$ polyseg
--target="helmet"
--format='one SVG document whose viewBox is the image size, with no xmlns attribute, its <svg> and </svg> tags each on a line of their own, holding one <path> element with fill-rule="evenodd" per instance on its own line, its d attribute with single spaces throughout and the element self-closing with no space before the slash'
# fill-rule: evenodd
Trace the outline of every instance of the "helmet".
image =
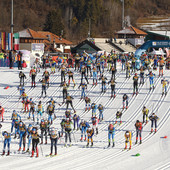
<svg viewBox="0 0 170 170">
<path fill-rule="evenodd" d="M 88 127 L 87 130 L 90 131 L 90 127 Z"/>
<path fill-rule="evenodd" d="M 139 120 L 137 120 L 136 123 L 139 123 Z"/>
<path fill-rule="evenodd" d="M 32 124 L 29 124 L 28 128 L 32 128 Z"/>
<path fill-rule="evenodd" d="M 69 96 L 69 93 L 67 93 L 67 96 Z"/>
<path fill-rule="evenodd" d="M 16 113 L 16 110 L 13 110 L 13 113 Z"/>
<path fill-rule="evenodd" d="M 22 73 L 22 71 L 19 72 Z"/>
<path fill-rule="evenodd" d="M 32 98 L 30 98 L 30 101 L 32 101 Z"/>
<path fill-rule="evenodd" d="M 135 76 L 137 76 L 137 73 L 135 73 Z"/>
<path fill-rule="evenodd" d="M 52 102 L 49 102 L 49 105 L 52 105 Z"/>
<path fill-rule="evenodd" d="M 51 97 L 51 101 L 53 101 L 53 97 Z"/>
<path fill-rule="evenodd" d="M 23 124 L 24 123 L 20 121 L 19 124 L 19 126 L 22 126 Z"/>
<path fill-rule="evenodd" d="M 7 136 L 8 134 L 5 130 L 3 133 L 3 136 Z"/>
<path fill-rule="evenodd" d="M 41 104 L 41 101 L 39 101 L 39 104 Z"/>
<path fill-rule="evenodd" d="M 44 119 L 41 119 L 41 122 L 44 122 Z"/>
<path fill-rule="evenodd" d="M 147 108 L 145 107 L 144 105 L 143 109 Z"/>
<path fill-rule="evenodd" d="M 37 131 L 35 127 L 34 129 L 33 127 L 32 132 L 36 132 Z"/>
</svg>

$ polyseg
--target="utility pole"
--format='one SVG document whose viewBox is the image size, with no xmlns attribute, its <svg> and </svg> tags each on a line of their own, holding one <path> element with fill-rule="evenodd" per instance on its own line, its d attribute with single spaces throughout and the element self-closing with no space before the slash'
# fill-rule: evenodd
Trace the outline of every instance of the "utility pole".
<svg viewBox="0 0 170 170">
<path fill-rule="evenodd" d="M 88 34 L 88 38 L 90 38 L 91 34 L 91 18 L 89 18 L 89 29 Z"/>
<path fill-rule="evenodd" d="M 122 28 L 123 30 L 125 25 L 124 24 L 124 0 L 120 0 L 122 1 Z"/>
<path fill-rule="evenodd" d="M 13 35 L 13 30 L 14 26 L 13 21 L 13 0 L 11 0 L 11 32 Z"/>
</svg>

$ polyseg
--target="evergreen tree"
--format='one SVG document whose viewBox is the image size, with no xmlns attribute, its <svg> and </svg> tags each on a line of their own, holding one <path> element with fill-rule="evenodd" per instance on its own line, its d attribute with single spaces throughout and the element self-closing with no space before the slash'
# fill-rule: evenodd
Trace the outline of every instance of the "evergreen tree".
<svg viewBox="0 0 170 170">
<path fill-rule="evenodd" d="M 44 31 L 48 31 L 53 33 L 59 36 L 61 35 L 61 33 L 62 29 L 64 33 L 64 24 L 63 24 L 60 10 L 53 10 L 49 12 L 46 18 L 46 21 L 44 27 Z"/>
</svg>

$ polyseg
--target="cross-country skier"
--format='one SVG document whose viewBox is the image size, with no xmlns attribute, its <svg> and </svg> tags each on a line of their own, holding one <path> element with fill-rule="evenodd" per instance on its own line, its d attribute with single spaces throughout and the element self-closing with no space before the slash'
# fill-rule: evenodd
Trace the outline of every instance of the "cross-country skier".
<svg viewBox="0 0 170 170">
<path fill-rule="evenodd" d="M 24 79 L 26 79 L 26 76 L 21 70 L 19 74 L 20 82 L 20 86 L 24 86 Z"/>
<path fill-rule="evenodd" d="M 87 128 L 91 127 L 90 126 L 89 123 L 84 120 L 81 120 L 80 126 L 81 134 L 81 139 L 79 140 L 83 141 L 83 133 L 85 137 L 84 141 L 85 140 L 86 142 L 86 134 Z"/>
<path fill-rule="evenodd" d="M 31 117 L 31 113 L 32 113 L 33 119 L 34 122 L 35 120 L 35 115 L 34 117 L 35 112 L 35 108 L 36 102 L 35 104 L 32 100 L 32 98 L 30 98 L 30 104 L 29 102 L 30 106 L 29 116 L 28 119 L 32 118 Z"/>
<path fill-rule="evenodd" d="M 138 119 L 135 124 L 136 132 L 136 140 L 135 144 L 139 143 L 138 142 L 138 135 L 140 138 L 140 145 L 142 142 L 142 127 L 143 129 L 142 124 Z"/>
<path fill-rule="evenodd" d="M 90 105 L 91 106 L 90 102 L 91 104 L 91 99 L 90 98 L 86 96 L 85 99 L 85 104 L 86 102 L 85 107 L 85 111 L 86 111 L 91 109 Z"/>
<path fill-rule="evenodd" d="M 73 106 L 73 102 L 72 101 L 74 98 L 72 96 L 71 97 L 69 93 L 67 93 L 66 104 L 66 111 L 68 109 L 69 103 L 74 111 L 75 114 L 76 111 Z"/>
<path fill-rule="evenodd" d="M 80 127 L 79 123 L 80 117 L 78 116 L 80 115 L 74 114 L 73 118 L 74 126 L 74 131 L 76 128 L 76 123 L 77 125 L 77 130 L 79 130 L 79 125 Z"/>
<path fill-rule="evenodd" d="M 46 68 L 43 74 L 44 79 L 45 77 L 45 82 L 47 86 L 48 89 L 49 85 L 49 78 L 50 74 L 47 70 Z"/>
<path fill-rule="evenodd" d="M 36 157 L 40 156 L 39 155 L 38 150 L 39 136 L 36 128 L 34 127 L 33 126 L 32 133 L 32 153 L 31 157 L 35 156 L 34 155 L 35 149 L 36 151 Z"/>
<path fill-rule="evenodd" d="M 125 101 L 126 103 L 126 110 L 128 107 L 128 98 L 127 94 L 124 94 L 123 97 L 123 110 L 125 107 Z"/>
<path fill-rule="evenodd" d="M 74 76 L 73 70 L 72 72 L 69 68 L 67 72 L 67 73 L 69 77 L 68 84 L 68 86 L 70 86 L 70 82 L 71 78 L 74 84 L 74 88 L 76 86 L 75 81 L 73 76 Z"/>
<path fill-rule="evenodd" d="M 96 85 L 97 85 L 97 69 L 95 65 L 93 68 L 93 86 Z"/>
<path fill-rule="evenodd" d="M 159 64 L 159 76 L 162 76 L 163 78 L 163 71 L 164 63 L 165 63 L 162 57 L 161 56 L 159 62 L 158 60 Z"/>
<path fill-rule="evenodd" d="M 18 114 L 17 114 L 16 110 L 13 110 L 12 117 L 11 118 L 12 122 L 11 129 L 11 134 L 13 132 L 13 128 L 15 124 L 15 121 L 19 119 L 21 120 L 21 116 Z"/>
<path fill-rule="evenodd" d="M 27 129 L 25 124 L 21 121 L 19 123 L 19 133 L 20 139 L 18 152 L 19 151 L 21 150 L 22 141 L 23 143 L 23 151 L 25 151 L 26 137 L 26 133 Z"/>
<path fill-rule="evenodd" d="M 0 107 L 0 118 L 2 118 L 2 123 L 4 120 L 3 115 L 5 110 L 1 105 Z"/>
<path fill-rule="evenodd" d="M 125 65 L 126 69 L 126 78 L 130 78 L 131 74 L 130 73 L 130 63 L 127 61 Z"/>
<path fill-rule="evenodd" d="M 41 119 L 40 127 L 41 133 L 41 144 L 43 144 L 43 136 L 45 136 L 45 144 L 47 144 L 47 134 L 48 126 L 47 121 L 46 123 L 44 119 Z"/>
<path fill-rule="evenodd" d="M 79 60 L 80 62 L 80 57 L 78 53 L 76 53 L 75 60 L 75 72 L 77 70 L 78 71 L 80 67 Z"/>
<path fill-rule="evenodd" d="M 80 84 L 78 88 L 80 88 L 81 85 L 82 88 L 81 99 L 85 98 L 86 94 L 85 93 L 85 89 L 87 89 L 87 85 L 84 81 L 84 79 Z"/>
<path fill-rule="evenodd" d="M 46 91 L 46 81 L 44 77 L 42 77 L 42 80 L 38 80 L 42 83 L 42 87 L 41 98 L 43 95 L 44 92 L 45 94 L 45 98 L 47 94 Z"/>
<path fill-rule="evenodd" d="M 103 119 L 103 114 L 104 108 L 102 104 L 99 104 L 98 108 L 99 112 L 99 121 L 102 121 Z"/>
<path fill-rule="evenodd" d="M 151 73 L 153 72 L 151 70 L 147 76 L 149 76 L 150 86 L 150 91 L 153 87 L 153 90 L 155 88 L 154 85 L 154 80 L 155 74 Z"/>
<path fill-rule="evenodd" d="M 91 105 L 92 113 L 92 117 L 95 116 L 96 116 L 97 106 L 97 104 L 93 103 Z"/>
<path fill-rule="evenodd" d="M 115 124 L 117 124 L 117 119 L 120 119 L 120 125 L 122 123 L 121 119 L 122 115 L 122 112 L 121 111 L 117 111 L 116 116 L 116 120 Z"/>
<path fill-rule="evenodd" d="M 14 123 L 15 133 L 14 140 L 17 136 L 18 133 L 19 135 L 19 120 L 17 118 Z M 19 137 L 18 136 L 18 138 L 19 138 Z"/>
<path fill-rule="evenodd" d="M 144 106 L 142 111 L 143 113 L 143 123 L 145 123 L 145 117 L 146 119 L 146 125 L 148 122 L 148 116 L 149 110 Z"/>
<path fill-rule="evenodd" d="M 68 117 L 64 123 L 65 137 L 65 145 L 67 148 L 67 140 L 69 137 L 70 147 L 71 145 L 71 137 L 72 127 L 72 123 L 73 125 L 72 121 L 68 120 L 70 119 Z"/>
<path fill-rule="evenodd" d="M 2 155 L 6 155 L 5 154 L 6 145 L 8 145 L 8 149 L 7 156 L 10 155 L 10 148 L 11 138 L 11 134 L 6 131 L 5 130 L 2 134 L 4 137 L 4 144 L 3 151 Z"/>
<path fill-rule="evenodd" d="M 113 143 L 112 147 L 116 146 L 115 145 L 114 140 L 115 132 L 115 128 L 113 124 L 110 124 L 108 127 L 108 147 L 110 147 L 110 141 L 112 136 L 112 143 Z"/>
<path fill-rule="evenodd" d="M 65 112 L 66 120 L 68 117 L 71 122 L 71 111 L 70 110 L 66 110 Z"/>
<path fill-rule="evenodd" d="M 63 63 L 61 66 L 61 87 L 65 81 L 66 67 Z M 59 70 L 60 70 L 60 69 L 59 68 Z"/>
<path fill-rule="evenodd" d="M 133 78 L 133 96 L 136 92 L 136 96 L 138 93 L 138 78 L 139 78 L 137 74 L 136 72 Z"/>
<path fill-rule="evenodd" d="M 27 137 L 28 141 L 27 148 L 26 152 L 29 152 L 30 144 L 31 146 L 32 134 L 32 130 L 33 126 L 30 124 L 29 123 L 27 130 Z"/>
<path fill-rule="evenodd" d="M 81 84 L 83 80 L 83 78 L 84 76 L 87 83 L 88 84 L 89 84 L 86 74 L 86 67 L 83 65 L 81 69 Z"/>
<path fill-rule="evenodd" d="M 40 120 L 44 112 L 44 109 L 40 100 L 37 107 L 37 124 L 39 124 L 39 120 Z"/>
<path fill-rule="evenodd" d="M 95 116 L 91 118 L 92 120 L 92 127 L 94 130 L 95 131 L 96 129 L 96 136 L 98 133 L 98 127 L 99 119 Z"/>
<path fill-rule="evenodd" d="M 164 78 L 165 79 L 161 80 L 162 88 L 162 95 L 166 94 L 165 95 L 168 93 L 167 92 L 167 87 L 169 83 L 169 81 Z"/>
<path fill-rule="evenodd" d="M 63 102 L 64 104 L 66 97 L 67 99 L 67 92 L 68 94 L 67 90 L 68 86 L 65 81 L 63 84 Z"/>
<path fill-rule="evenodd" d="M 140 71 L 140 84 L 142 84 L 143 86 L 144 82 L 144 71 L 143 66 L 141 66 Z"/>
<path fill-rule="evenodd" d="M 52 121 L 49 123 L 53 124 L 53 119 L 54 111 L 54 107 L 51 102 L 50 102 L 47 108 L 48 120 L 48 121 Z"/>
<path fill-rule="evenodd" d="M 53 146 L 55 149 L 55 154 L 53 155 L 57 155 L 57 143 L 59 138 L 61 137 L 59 132 L 56 131 L 58 130 L 52 129 L 50 133 L 51 147 L 51 151 L 50 155 L 54 154 L 53 153 Z"/>
<path fill-rule="evenodd" d="M 29 74 L 31 78 L 32 82 L 31 81 L 31 86 L 32 88 L 34 84 L 34 88 L 36 85 L 35 80 L 36 74 L 37 74 L 35 69 L 32 67 L 31 66 L 30 74 Z"/>
<path fill-rule="evenodd" d="M 87 148 L 89 145 L 89 141 L 91 138 L 91 146 L 93 146 L 93 141 L 94 129 L 92 127 L 92 129 L 89 127 L 86 132 L 87 132 L 88 139 L 87 142 Z"/>
<path fill-rule="evenodd" d="M 107 77 L 105 77 L 102 73 L 102 76 L 98 79 L 101 80 L 102 80 L 102 92 L 101 93 L 105 92 L 104 93 L 107 91 L 106 90 L 106 83 Z"/>
<path fill-rule="evenodd" d="M 129 149 L 131 149 L 132 143 L 132 136 L 131 131 L 126 131 L 124 137 L 125 135 L 125 148 L 123 149 L 127 149 L 127 144 L 129 141 L 130 147 L 129 145 Z"/>
<path fill-rule="evenodd" d="M 153 127 L 155 123 L 155 134 L 157 131 L 157 120 L 160 118 L 156 117 L 158 116 L 154 114 L 156 113 L 152 113 L 151 117 L 150 115 L 149 118 L 151 121 L 151 134 L 153 131 Z"/>
<path fill-rule="evenodd" d="M 107 83 L 110 84 L 111 84 L 111 99 L 113 96 L 114 93 L 114 99 L 116 97 L 115 92 L 115 85 L 116 83 L 114 79 L 112 77 L 111 80 Z"/>
</svg>

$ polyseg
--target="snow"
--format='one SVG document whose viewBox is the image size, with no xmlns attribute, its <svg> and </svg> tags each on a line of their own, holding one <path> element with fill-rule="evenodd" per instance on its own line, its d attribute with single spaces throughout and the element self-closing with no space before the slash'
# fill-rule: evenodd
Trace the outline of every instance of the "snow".
<svg viewBox="0 0 170 170">
<path fill-rule="evenodd" d="M 132 76 L 129 80 L 125 78 L 125 72 L 121 72 L 120 68 L 120 63 L 118 63 L 118 72 L 116 78 L 116 97 L 114 100 L 110 100 L 110 85 L 107 85 L 108 90 L 104 95 L 100 95 L 101 87 L 100 83 L 96 87 L 92 88 L 92 79 L 90 80 L 90 84 L 86 92 L 88 97 L 90 97 L 92 102 L 99 104 L 101 103 L 105 106 L 104 115 L 104 121 L 98 124 L 99 134 L 94 137 L 94 148 L 84 148 L 87 142 L 80 142 L 80 130 L 74 133 L 76 140 L 75 142 L 72 134 L 72 140 L 73 146 L 67 148 L 63 147 L 64 143 L 64 138 L 58 141 L 58 156 L 52 158 L 44 156 L 50 153 L 50 140 L 48 137 L 48 144 L 39 146 L 39 158 L 30 158 L 30 154 L 17 154 L 19 140 L 12 137 L 11 148 L 11 154 L 9 157 L 3 156 L 0 160 L 0 169 L 8 170 L 9 169 L 15 170 L 16 169 L 27 170 L 39 168 L 43 170 L 45 169 L 80 170 L 88 169 L 93 170 L 108 170 L 112 169 L 125 170 L 125 169 L 138 170 L 149 169 L 147 170 L 164 169 L 170 169 L 170 132 L 169 128 L 170 100 L 170 95 L 161 98 L 162 87 L 161 82 L 161 78 L 156 77 L 155 82 L 156 87 L 152 94 L 149 90 L 149 82 L 148 78 L 144 85 L 139 87 L 139 95 L 132 97 L 133 88 L 132 83 Z M 15 67 L 12 71 L 7 68 L 0 68 L 1 77 L 0 82 L 0 102 L 6 111 L 4 115 L 5 120 L 2 124 L 2 131 L 6 130 L 10 132 L 11 124 L 10 117 L 14 109 L 20 112 L 22 106 L 20 101 L 18 103 L 19 93 L 17 90 L 19 80 L 18 76 L 19 72 Z M 142 109 L 144 105 L 150 110 L 150 114 L 153 110 L 160 119 L 158 122 L 158 133 L 149 135 L 150 129 L 150 122 L 143 128 L 141 145 L 135 145 L 135 136 L 136 134 L 134 125 L 137 119 L 142 121 Z M 103 149 L 108 145 L 107 132 L 108 124 L 114 121 L 117 110 L 121 110 L 122 106 L 122 97 L 124 93 L 127 93 L 129 97 L 129 108 L 123 112 L 122 120 L 123 122 L 121 126 L 116 125 L 115 144 L 115 148 Z M 80 101 L 81 90 L 77 89 L 80 81 L 80 75 L 75 72 L 75 81 L 77 85 L 74 91 L 73 87 L 69 87 L 69 93 L 74 97 L 73 104 L 79 116 L 83 119 L 90 121 L 91 111 L 87 112 L 84 112 L 85 101 Z M 47 92 L 48 98 L 42 99 L 42 103 L 46 109 L 46 103 L 52 95 L 56 101 L 60 103 L 62 102 L 62 88 L 59 87 L 60 81 L 60 73 L 58 72 L 50 76 L 50 86 Z M 28 74 L 29 70 L 25 68 L 24 72 L 27 76 L 26 91 L 29 97 L 32 97 L 34 102 L 38 103 L 41 92 L 41 86 L 40 82 L 35 89 L 31 89 L 30 79 Z M 125 144 L 124 134 L 126 130 L 130 130 L 133 132 L 132 145 L 132 150 L 128 151 L 122 151 Z M 65 111 L 66 105 L 58 106 L 57 104 L 55 112 L 57 118 L 54 122 L 54 126 L 60 129 L 60 123 Z M 27 119 L 28 115 L 21 113 L 22 119 L 27 125 L 33 121 Z M 167 79 L 170 79 L 170 74 L 168 70 L 165 70 L 164 74 Z M 110 81 L 111 74 L 107 72 L 105 74 Z M 42 70 L 36 79 L 37 82 L 41 77 Z M 3 147 L 2 138 L 0 139 L 1 147 Z M 140 157 L 133 156 L 140 152 Z M 6 90 L 4 89 L 7 85 L 11 87 Z M 166 135 L 168 139 L 161 138 Z M 45 113 L 43 117 L 48 117 Z M 154 72 L 158 75 L 158 71 Z M 40 151 L 42 147 L 43 153 Z"/>
</svg>

